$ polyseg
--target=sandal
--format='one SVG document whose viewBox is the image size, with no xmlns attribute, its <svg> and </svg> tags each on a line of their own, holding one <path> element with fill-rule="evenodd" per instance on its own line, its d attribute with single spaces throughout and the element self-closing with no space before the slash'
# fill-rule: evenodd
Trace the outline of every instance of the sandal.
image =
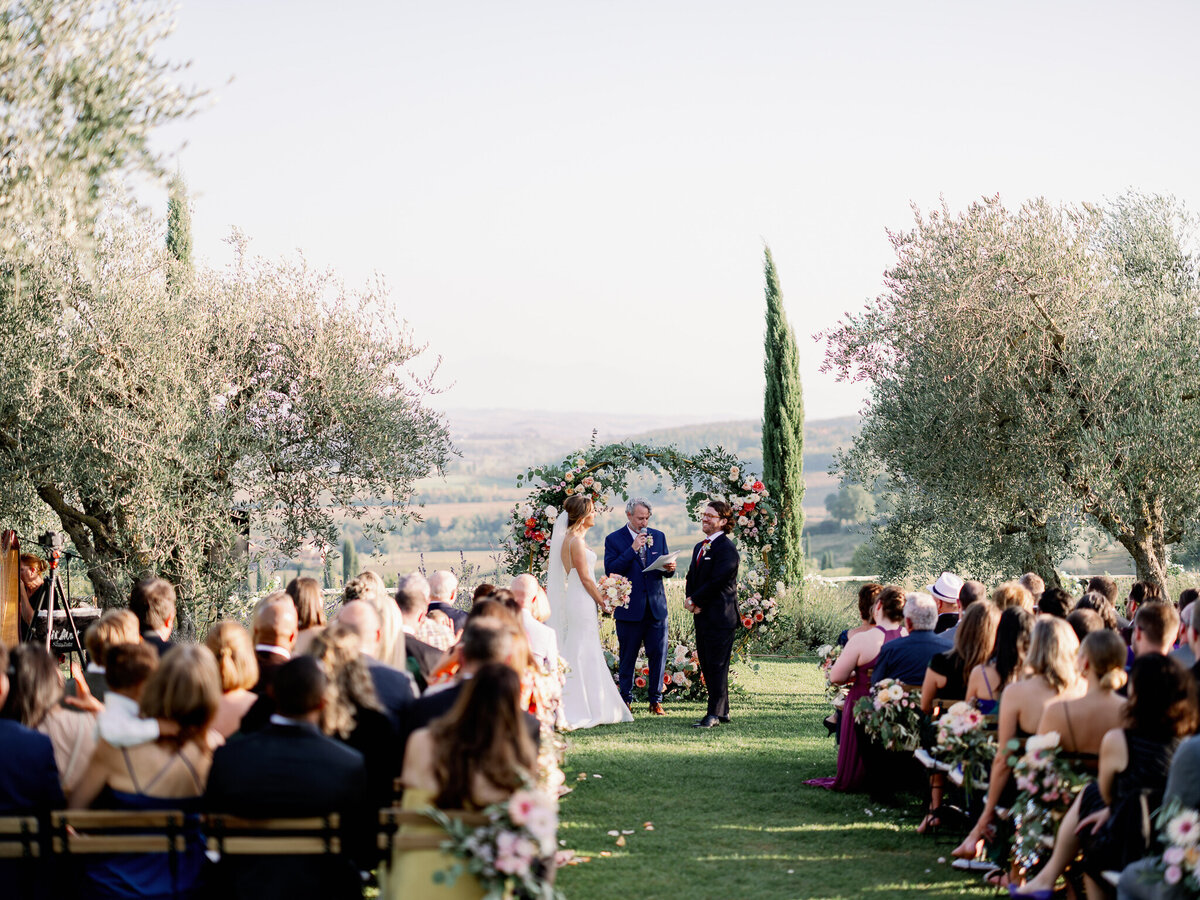
<svg viewBox="0 0 1200 900">
<path fill-rule="evenodd" d="M 1012 885 L 1008 872 L 998 867 L 995 867 L 983 875 L 983 879 L 984 884 L 997 888 L 1010 889 Z"/>
<path fill-rule="evenodd" d="M 942 822 L 940 816 L 940 806 L 938 809 L 929 811 L 923 819 L 916 829 L 917 833 L 922 835 L 934 833 L 942 827 Z"/>
</svg>

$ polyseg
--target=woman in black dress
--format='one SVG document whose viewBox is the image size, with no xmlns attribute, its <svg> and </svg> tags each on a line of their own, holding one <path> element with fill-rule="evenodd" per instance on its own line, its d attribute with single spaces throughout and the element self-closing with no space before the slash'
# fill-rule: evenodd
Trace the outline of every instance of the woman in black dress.
<svg viewBox="0 0 1200 900">
<path fill-rule="evenodd" d="M 1161 804 L 1171 758 L 1182 737 L 1195 731 L 1198 720 L 1196 686 L 1190 672 L 1174 659 L 1152 653 L 1136 658 L 1131 671 L 1129 696 L 1125 711 L 1125 728 L 1108 731 L 1100 745 L 1099 776 L 1081 791 L 1059 828 L 1052 857 L 1042 871 L 1022 889 L 1010 889 L 1013 896 L 1050 898 L 1059 875 L 1081 850 L 1088 898 L 1109 896 L 1100 873 L 1104 870 L 1118 870 L 1147 853 L 1149 836 L 1143 830 L 1142 800 L 1151 812 Z"/>
</svg>

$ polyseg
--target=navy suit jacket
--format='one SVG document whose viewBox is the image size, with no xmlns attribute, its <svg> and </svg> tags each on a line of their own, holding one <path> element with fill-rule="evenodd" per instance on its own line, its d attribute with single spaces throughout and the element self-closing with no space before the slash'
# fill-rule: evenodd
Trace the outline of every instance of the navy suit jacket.
<svg viewBox="0 0 1200 900">
<path fill-rule="evenodd" d="M 740 560 L 740 555 L 729 535 L 711 541 L 706 556 L 696 560 L 704 541 L 695 544 L 692 554 L 692 563 L 686 574 L 685 588 L 686 594 L 700 610 L 695 619 L 697 625 L 702 624 L 713 629 L 736 629 L 740 621 L 737 604 L 737 576 Z"/>
<path fill-rule="evenodd" d="M 952 644 L 933 631 L 915 631 L 908 635 L 889 642 L 882 647 L 873 672 L 872 682 L 876 683 L 885 678 L 891 678 L 904 684 L 920 686 L 923 682 L 926 670 L 933 656 L 952 648 Z"/>
<path fill-rule="evenodd" d="M 0 746 L 3 750 L 4 761 L 0 768 L 0 814 L 46 814 L 50 811 L 65 808 L 65 799 L 61 788 L 50 738 L 13 720 L 0 719 Z"/>
<path fill-rule="evenodd" d="M 622 575 L 631 581 L 632 588 L 628 607 L 617 607 L 613 612 L 614 619 L 622 621 L 642 621 L 649 606 L 651 618 L 659 622 L 667 617 L 667 608 L 663 578 L 669 577 L 668 573 L 658 572 L 643 574 L 642 570 L 656 559 L 669 553 L 665 537 L 661 531 L 647 528 L 647 533 L 654 541 L 646 546 L 646 563 L 642 563 L 637 553 L 633 549 L 633 537 L 628 527 L 623 527 L 605 537 L 604 569 L 606 574 Z"/>
</svg>

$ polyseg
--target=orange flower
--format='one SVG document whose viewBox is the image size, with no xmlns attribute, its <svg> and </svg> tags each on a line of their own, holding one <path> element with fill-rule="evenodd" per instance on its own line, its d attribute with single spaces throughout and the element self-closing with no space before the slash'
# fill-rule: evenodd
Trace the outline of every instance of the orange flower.
<svg viewBox="0 0 1200 900">
<path fill-rule="evenodd" d="M 640 676 L 635 679 L 635 684 L 638 688 L 642 688 L 646 687 L 646 679 Z"/>
<path fill-rule="evenodd" d="M 742 623 L 744 627 L 749 628 L 753 627 L 754 621 L 751 617 L 747 616 L 742 619 Z"/>
</svg>

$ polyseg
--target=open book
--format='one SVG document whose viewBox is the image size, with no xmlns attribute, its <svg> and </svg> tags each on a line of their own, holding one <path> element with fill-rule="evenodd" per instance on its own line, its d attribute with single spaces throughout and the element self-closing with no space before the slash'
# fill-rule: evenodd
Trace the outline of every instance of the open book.
<svg viewBox="0 0 1200 900">
<path fill-rule="evenodd" d="M 664 571 L 667 565 L 676 561 L 676 558 L 684 551 L 680 550 L 660 557 L 643 570 L 643 574 L 656 571 Z"/>
</svg>

